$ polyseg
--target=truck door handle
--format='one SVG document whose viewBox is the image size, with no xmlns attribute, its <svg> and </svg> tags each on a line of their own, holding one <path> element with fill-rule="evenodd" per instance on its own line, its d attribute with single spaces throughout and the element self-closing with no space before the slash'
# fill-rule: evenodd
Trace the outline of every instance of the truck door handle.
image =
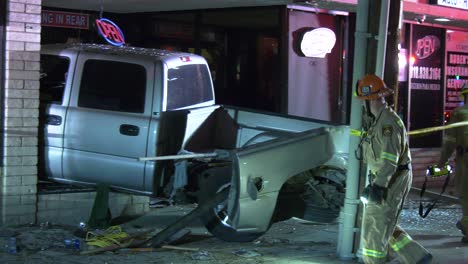
<svg viewBox="0 0 468 264">
<path fill-rule="evenodd" d="M 58 126 L 61 125 L 62 121 L 62 117 L 61 116 L 53 115 L 46 115 L 46 118 L 45 123 L 48 125 Z"/>
<path fill-rule="evenodd" d="M 134 125 L 127 124 L 124 124 L 120 125 L 120 133 L 124 135 L 133 136 L 137 136 L 139 133 L 139 127 Z"/>
</svg>

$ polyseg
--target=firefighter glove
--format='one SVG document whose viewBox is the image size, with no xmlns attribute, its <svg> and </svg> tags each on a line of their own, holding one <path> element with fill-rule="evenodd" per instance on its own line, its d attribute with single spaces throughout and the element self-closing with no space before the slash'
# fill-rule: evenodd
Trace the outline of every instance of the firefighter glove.
<svg viewBox="0 0 468 264">
<path fill-rule="evenodd" d="M 364 190 L 361 196 L 361 201 L 365 204 L 369 203 L 367 202 L 372 202 L 376 204 L 382 204 L 386 197 L 387 192 L 387 188 L 379 186 L 380 185 L 368 185 Z"/>
</svg>

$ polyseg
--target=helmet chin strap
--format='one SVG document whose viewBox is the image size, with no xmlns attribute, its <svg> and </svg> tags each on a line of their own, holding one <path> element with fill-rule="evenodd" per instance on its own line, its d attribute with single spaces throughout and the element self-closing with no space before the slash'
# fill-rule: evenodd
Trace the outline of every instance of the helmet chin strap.
<svg viewBox="0 0 468 264">
<path fill-rule="evenodd" d="M 363 117 L 363 127 L 365 130 L 369 129 L 369 128 L 375 119 L 375 117 L 373 113 L 371 112 L 370 107 L 370 102 L 367 100 L 365 100 L 365 104 L 364 109 L 365 114 Z"/>
<path fill-rule="evenodd" d="M 370 101 L 368 100 L 365 101 L 366 114 L 370 117 L 374 118 L 375 117 L 373 113 L 371 111 L 370 105 Z"/>
</svg>

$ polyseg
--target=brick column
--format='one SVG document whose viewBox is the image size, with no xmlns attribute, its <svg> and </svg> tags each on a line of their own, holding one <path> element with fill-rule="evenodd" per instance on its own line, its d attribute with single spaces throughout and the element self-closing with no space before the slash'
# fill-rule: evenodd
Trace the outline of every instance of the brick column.
<svg viewBox="0 0 468 264">
<path fill-rule="evenodd" d="M 41 16 L 41 0 L 7 0 L 6 23 L 5 39 L 6 37 L 5 66 L 4 72 L 5 80 L 2 92 L 3 106 L 0 111 L 3 117 L 1 121 L 4 130 L 0 152 L 2 160 L 0 174 L 0 197 L 1 201 L 0 218 L 0 225 L 5 226 L 35 222 L 36 212 L 37 173 L 39 98 L 39 88 Z"/>
</svg>

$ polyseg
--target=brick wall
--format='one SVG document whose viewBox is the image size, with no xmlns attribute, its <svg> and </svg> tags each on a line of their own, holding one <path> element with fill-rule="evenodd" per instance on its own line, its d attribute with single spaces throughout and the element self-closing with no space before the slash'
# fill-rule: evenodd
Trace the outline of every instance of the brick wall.
<svg viewBox="0 0 468 264">
<path fill-rule="evenodd" d="M 78 226 L 80 222 L 86 222 L 89 218 L 93 205 L 96 194 L 95 192 L 83 192 L 79 193 L 42 194 L 38 196 L 38 204 L 37 223 L 43 223 L 48 222 L 52 224 L 60 224 Z M 149 198 L 150 197 L 111 192 L 113 193 L 109 193 L 109 207 L 113 218 L 121 216 L 130 216 L 142 214 L 149 211 Z"/>
<path fill-rule="evenodd" d="M 0 225 L 5 225 L 35 222 L 36 213 L 37 169 L 37 160 L 39 89 L 40 50 L 41 28 L 41 0 L 7 0 L 5 43 L 5 66 L 4 73 L 5 77 L 3 95 L 3 127 L 5 131 L 3 135 L 0 191 L 1 202 Z"/>
</svg>

